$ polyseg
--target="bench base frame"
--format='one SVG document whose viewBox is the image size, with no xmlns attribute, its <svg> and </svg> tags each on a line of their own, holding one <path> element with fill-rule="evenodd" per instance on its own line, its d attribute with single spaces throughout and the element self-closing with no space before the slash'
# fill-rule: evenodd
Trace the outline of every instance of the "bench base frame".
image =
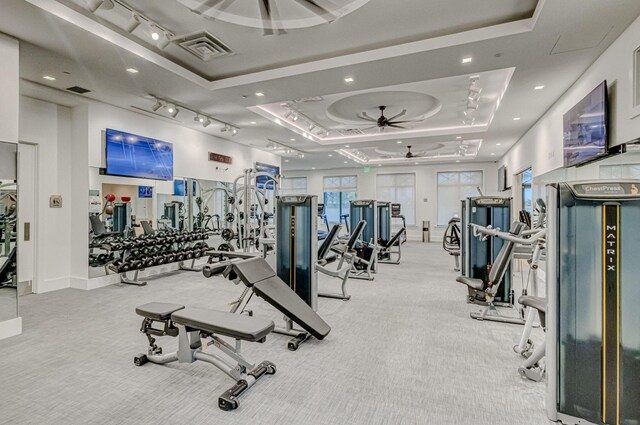
<svg viewBox="0 0 640 425">
<path fill-rule="evenodd" d="M 202 361 L 212 364 L 236 381 L 235 385 L 220 396 L 218 402 L 219 408 L 226 411 L 237 409 L 239 405 L 238 398 L 258 381 L 262 376 L 274 374 L 277 366 L 268 361 L 264 361 L 257 366 L 249 362 L 241 353 L 241 340 L 235 339 L 235 347 L 222 339 L 217 335 L 189 329 L 182 325 L 174 325 L 171 320 L 159 321 L 148 318 L 144 318 L 141 331 L 146 334 L 149 340 L 149 346 L 147 354 L 140 354 L 133 359 L 136 366 L 141 366 L 148 362 L 159 364 L 165 364 L 177 361 L 181 363 L 192 363 L 196 361 Z M 171 353 L 163 354 L 162 349 L 155 344 L 155 340 L 151 335 L 160 336 L 166 335 L 177 336 L 179 341 L 178 350 Z M 154 322 L 164 323 L 164 332 L 152 327 Z M 213 346 L 216 350 L 208 350 Z"/>
</svg>

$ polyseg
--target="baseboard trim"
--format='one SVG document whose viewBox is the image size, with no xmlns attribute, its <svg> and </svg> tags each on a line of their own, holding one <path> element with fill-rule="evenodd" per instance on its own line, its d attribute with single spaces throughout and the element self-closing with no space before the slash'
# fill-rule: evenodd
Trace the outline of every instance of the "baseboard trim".
<svg viewBox="0 0 640 425">
<path fill-rule="evenodd" d="M 35 293 L 41 294 L 43 293 L 50 292 L 71 287 L 70 281 L 70 277 L 59 277 L 61 278 L 51 279 L 47 280 L 38 285 L 37 291 Z"/>
<path fill-rule="evenodd" d="M 18 318 L 8 320 L 6 321 L 0 322 L 0 340 L 8 338 L 22 334 L 22 317 L 16 317 Z"/>
</svg>

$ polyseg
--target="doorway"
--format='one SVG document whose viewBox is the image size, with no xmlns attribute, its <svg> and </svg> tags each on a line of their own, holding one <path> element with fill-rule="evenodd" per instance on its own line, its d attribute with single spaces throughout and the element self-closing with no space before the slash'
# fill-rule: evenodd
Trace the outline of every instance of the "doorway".
<svg viewBox="0 0 640 425">
<path fill-rule="evenodd" d="M 37 145 L 21 142 L 18 146 L 18 183 L 19 215 L 18 219 L 19 233 L 18 249 L 20 254 L 18 258 L 18 296 L 30 294 L 37 290 L 36 286 L 36 254 L 36 218 L 37 200 L 36 196 L 37 184 Z"/>
</svg>

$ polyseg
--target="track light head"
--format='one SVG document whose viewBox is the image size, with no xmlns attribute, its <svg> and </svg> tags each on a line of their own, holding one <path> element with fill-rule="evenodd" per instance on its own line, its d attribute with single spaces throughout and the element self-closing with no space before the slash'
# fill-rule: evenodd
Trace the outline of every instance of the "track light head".
<svg viewBox="0 0 640 425">
<path fill-rule="evenodd" d="M 168 104 L 167 107 L 167 112 L 172 116 L 170 117 L 174 118 L 178 115 L 179 111 L 179 108 L 175 106 L 177 105 L 172 104 Z"/>
<path fill-rule="evenodd" d="M 163 103 L 159 100 L 156 99 L 156 103 L 151 107 L 152 111 L 155 112 L 159 110 L 163 105 Z"/>
<path fill-rule="evenodd" d="M 105 10 L 109 10 L 113 9 L 115 5 L 114 4 L 112 0 L 85 0 L 85 8 L 91 12 L 93 13 L 95 12 L 100 8 L 104 9 Z"/>
<path fill-rule="evenodd" d="M 203 127 L 205 128 L 209 126 L 211 124 L 211 120 L 208 118 L 206 118 L 202 123 Z"/>
<path fill-rule="evenodd" d="M 234 136 L 238 133 L 238 129 L 234 127 L 233 126 L 231 130 L 232 136 Z"/>
<path fill-rule="evenodd" d="M 297 115 L 293 115 L 293 118 L 292 119 L 294 122 L 298 120 L 299 118 L 299 116 Z"/>
<path fill-rule="evenodd" d="M 194 118 L 194 121 L 201 123 L 201 124 L 204 123 L 205 119 L 205 117 L 201 115 L 197 114 L 196 115 Z"/>
<path fill-rule="evenodd" d="M 130 33 L 134 31 L 142 23 L 141 20 L 140 16 L 136 13 L 132 13 L 130 18 L 126 26 L 125 25 L 125 30 Z"/>
</svg>

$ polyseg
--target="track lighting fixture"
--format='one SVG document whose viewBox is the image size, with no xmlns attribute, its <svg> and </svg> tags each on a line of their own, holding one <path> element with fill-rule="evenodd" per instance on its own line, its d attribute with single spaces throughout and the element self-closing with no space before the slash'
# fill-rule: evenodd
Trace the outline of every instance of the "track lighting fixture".
<svg viewBox="0 0 640 425">
<path fill-rule="evenodd" d="M 238 129 L 234 127 L 231 130 L 232 135 L 234 136 L 238 133 Z"/>
<path fill-rule="evenodd" d="M 134 12 L 135 13 L 132 13 L 130 18 L 128 22 L 125 27 L 125 30 L 130 33 L 132 32 L 142 23 L 140 15 Z"/>
<path fill-rule="evenodd" d="M 294 122 L 298 120 L 299 118 L 299 116 L 297 115 L 293 115 L 293 118 L 292 119 Z"/>
<path fill-rule="evenodd" d="M 222 127 L 220 131 L 222 132 L 226 132 L 230 130 L 230 129 L 229 125 L 224 125 L 223 129 Z"/>
<path fill-rule="evenodd" d="M 211 120 L 208 118 L 206 118 L 202 123 L 203 127 L 205 128 L 209 126 L 211 124 Z"/>
<path fill-rule="evenodd" d="M 150 108 L 155 112 L 164 107 L 169 115 L 174 118 L 182 111 L 186 111 L 194 114 L 194 121 L 200 124 L 205 128 L 206 128 L 213 123 L 217 123 L 224 126 L 220 131 L 222 132 L 228 131 L 235 135 L 239 132 L 239 128 L 233 125 L 220 120 L 184 105 L 170 100 L 159 98 L 153 95 L 149 96 L 155 100 L 154 105 Z"/>
<path fill-rule="evenodd" d="M 172 118 L 175 118 L 178 114 L 180 111 L 178 107 L 177 107 L 173 104 L 168 104 L 166 108 L 168 113 L 170 114 Z"/>
<path fill-rule="evenodd" d="M 101 8 L 105 10 L 109 10 L 114 8 L 114 4 L 113 0 L 85 0 L 85 5 L 86 9 L 93 13 L 97 11 L 100 7 Z"/>
<path fill-rule="evenodd" d="M 205 117 L 199 114 L 196 114 L 195 118 L 194 116 L 194 121 L 201 123 L 201 124 L 205 122 Z"/>
<path fill-rule="evenodd" d="M 156 112 L 157 111 L 163 106 L 163 104 L 160 100 L 156 100 L 156 102 L 152 107 L 152 111 Z"/>
</svg>

